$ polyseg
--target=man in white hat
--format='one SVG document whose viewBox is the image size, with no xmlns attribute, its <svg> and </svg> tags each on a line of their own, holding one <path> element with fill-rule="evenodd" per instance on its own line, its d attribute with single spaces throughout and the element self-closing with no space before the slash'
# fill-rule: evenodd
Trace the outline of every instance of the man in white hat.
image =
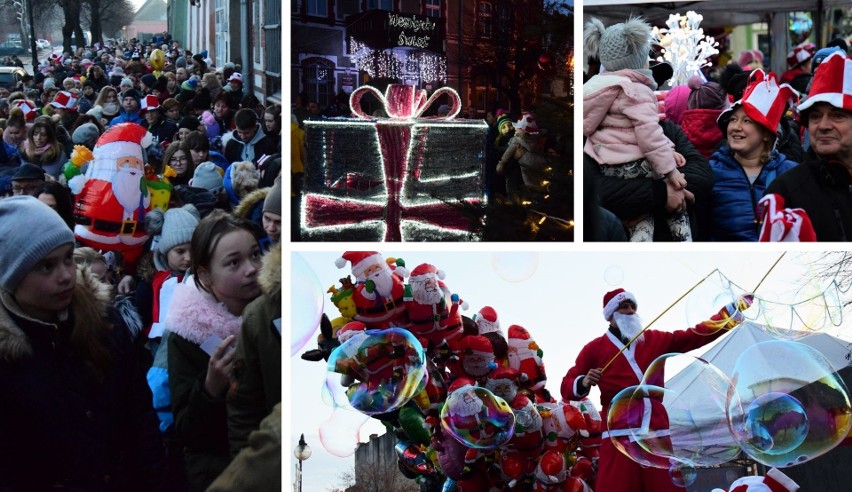
<svg viewBox="0 0 852 492">
<path fill-rule="evenodd" d="M 635 295 L 621 288 L 605 293 L 603 300 L 603 315 L 608 324 L 606 333 L 586 345 L 580 352 L 573 366 L 564 377 L 561 386 L 562 398 L 566 401 L 579 400 L 588 395 L 591 386 L 600 386 L 602 415 L 608 415 L 612 400 L 623 389 L 641 383 L 645 372 L 656 358 L 666 353 L 684 353 L 710 343 L 726 332 L 720 325 L 732 330 L 744 317 L 732 306 L 728 306 L 697 327 L 703 334 L 687 329 L 671 332 L 644 329 L 636 311 L 638 305 Z M 595 490 L 611 492 L 676 492 L 684 490 L 673 484 L 668 469 L 645 467 L 628 457 L 616 448 L 611 438 L 629 438 L 634 429 L 626 428 L 610 428 L 607 421 L 602 437 Z M 663 412 L 654 412 L 646 426 L 663 437 L 668 429 L 668 416 Z M 738 301 L 742 309 L 747 309 L 753 298 L 744 296 Z"/>
<path fill-rule="evenodd" d="M 841 52 L 836 52 L 825 59 L 815 73 L 808 99 L 798 107 L 803 123 L 807 124 L 811 145 L 802 164 L 778 176 L 766 190 L 766 195 L 776 194 L 783 199 L 783 206 L 804 209 L 811 221 L 818 241 L 847 241 L 852 239 L 852 197 L 849 193 L 849 184 L 852 177 L 852 58 Z"/>
</svg>

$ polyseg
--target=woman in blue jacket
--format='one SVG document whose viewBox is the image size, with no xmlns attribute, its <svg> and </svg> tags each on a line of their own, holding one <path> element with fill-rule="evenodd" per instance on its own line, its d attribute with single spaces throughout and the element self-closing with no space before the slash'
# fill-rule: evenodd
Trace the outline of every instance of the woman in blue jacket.
<svg viewBox="0 0 852 492">
<path fill-rule="evenodd" d="M 775 98 L 767 111 L 766 105 L 751 104 L 751 91 L 747 88 L 743 98 L 720 116 L 719 125 L 727 140 L 712 155 L 709 162 L 714 174 L 711 211 L 711 239 L 715 241 L 757 241 L 761 224 L 757 206 L 767 187 L 778 175 L 797 165 L 776 149 L 776 131 L 787 100 L 792 93 L 787 91 L 788 85 L 768 85 L 769 78 L 754 81 L 752 87 L 761 86 L 761 96 L 764 90 L 774 91 Z"/>
</svg>

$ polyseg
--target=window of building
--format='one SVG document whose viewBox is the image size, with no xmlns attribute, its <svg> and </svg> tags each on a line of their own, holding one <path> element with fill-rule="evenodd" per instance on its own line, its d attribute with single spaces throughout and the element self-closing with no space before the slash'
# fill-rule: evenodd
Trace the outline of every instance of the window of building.
<svg viewBox="0 0 852 492">
<path fill-rule="evenodd" d="M 228 19 L 224 0 L 215 0 L 215 7 L 215 53 L 217 65 L 222 65 L 227 58 L 229 51 L 229 46 L 230 37 L 228 31 Z"/>
<path fill-rule="evenodd" d="M 493 22 L 492 7 L 490 2 L 480 1 L 477 5 L 476 17 L 477 29 L 478 35 L 483 38 L 490 38 L 492 34 Z"/>
<path fill-rule="evenodd" d="M 305 87 L 305 92 L 308 99 L 317 102 L 321 108 L 327 107 L 330 103 L 334 95 L 334 65 L 331 61 L 321 58 L 311 58 L 304 61 Z"/>
<path fill-rule="evenodd" d="M 367 10 L 373 9 L 377 9 L 391 11 L 393 10 L 393 0 L 367 0 Z"/>
<path fill-rule="evenodd" d="M 306 6 L 307 14 L 313 16 L 317 16 L 324 17 L 328 16 L 328 7 L 327 0 L 306 0 Z"/>
<path fill-rule="evenodd" d="M 426 0 L 425 7 L 425 12 L 426 16 L 433 17 L 441 17 L 441 0 Z"/>
<path fill-rule="evenodd" d="M 281 0 L 266 0 L 264 3 L 264 24 L 263 28 L 264 48 L 264 57 L 263 64 L 266 76 L 265 95 L 269 96 L 281 93 L 281 78 L 282 74 L 281 59 L 281 23 L 282 9 Z"/>
</svg>

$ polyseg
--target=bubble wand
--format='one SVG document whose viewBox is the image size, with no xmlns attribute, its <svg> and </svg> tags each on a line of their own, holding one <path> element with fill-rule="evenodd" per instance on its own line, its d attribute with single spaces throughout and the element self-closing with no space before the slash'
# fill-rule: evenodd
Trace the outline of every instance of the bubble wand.
<svg viewBox="0 0 852 492">
<path fill-rule="evenodd" d="M 601 370 L 603 374 L 606 370 L 616 359 L 620 355 L 639 337 L 649 328 L 672 308 L 708 278 L 720 270 L 714 269 L 689 289 L 672 303 L 647 325 L 626 344 L 620 349 L 618 353 L 613 356 Z M 760 280 L 752 291 L 752 295 L 756 291 L 771 272 L 784 256 L 787 252 L 781 254 Z M 738 307 L 739 309 L 739 302 L 737 302 Z"/>
</svg>

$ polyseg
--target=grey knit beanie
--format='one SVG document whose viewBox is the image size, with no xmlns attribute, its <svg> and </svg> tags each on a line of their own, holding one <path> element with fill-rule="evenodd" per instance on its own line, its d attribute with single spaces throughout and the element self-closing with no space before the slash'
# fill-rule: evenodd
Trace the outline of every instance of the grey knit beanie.
<svg viewBox="0 0 852 492">
<path fill-rule="evenodd" d="M 194 231 L 200 220 L 200 215 L 197 209 L 190 203 L 180 208 L 172 208 L 163 213 L 158 209 L 152 210 L 148 215 L 153 215 L 146 224 L 148 234 L 156 234 L 156 225 L 152 224 L 151 219 L 156 220 L 162 217 L 161 227 L 154 251 L 154 262 L 157 269 L 162 270 L 168 269 L 168 262 L 166 256 L 171 249 L 178 245 L 190 242 Z"/>
<path fill-rule="evenodd" d="M 640 18 L 632 17 L 625 22 L 613 25 L 606 28 L 600 20 L 593 18 L 584 26 L 584 52 L 586 57 L 597 57 L 607 72 L 628 69 L 638 70 L 644 68 L 645 64 L 649 59 L 651 40 L 651 26 Z"/>
<path fill-rule="evenodd" d="M 100 136 L 100 132 L 97 126 L 92 123 L 84 123 L 75 129 L 72 134 L 72 142 L 75 144 L 83 145 L 92 150 L 97 142 L 97 141 Z"/>
<path fill-rule="evenodd" d="M 182 55 L 175 60 L 175 67 L 178 68 L 185 68 L 186 66 L 186 60 Z"/>
<path fill-rule="evenodd" d="M 208 162 L 203 162 L 196 167 L 193 177 L 189 182 L 190 186 L 207 189 L 208 191 L 212 191 L 222 187 L 224 171 L 218 166 L 212 162 L 206 161 Z"/>
<path fill-rule="evenodd" d="M 13 294 L 22 280 L 44 257 L 60 246 L 74 243 L 74 236 L 71 230 L 56 211 L 32 196 L 15 196 L 0 200 L 0 287 Z"/>
<path fill-rule="evenodd" d="M 272 213 L 280 216 L 281 214 L 282 197 L 281 182 L 281 176 L 276 177 L 273 185 L 269 190 L 269 191 L 265 198 L 262 211 Z"/>
</svg>

